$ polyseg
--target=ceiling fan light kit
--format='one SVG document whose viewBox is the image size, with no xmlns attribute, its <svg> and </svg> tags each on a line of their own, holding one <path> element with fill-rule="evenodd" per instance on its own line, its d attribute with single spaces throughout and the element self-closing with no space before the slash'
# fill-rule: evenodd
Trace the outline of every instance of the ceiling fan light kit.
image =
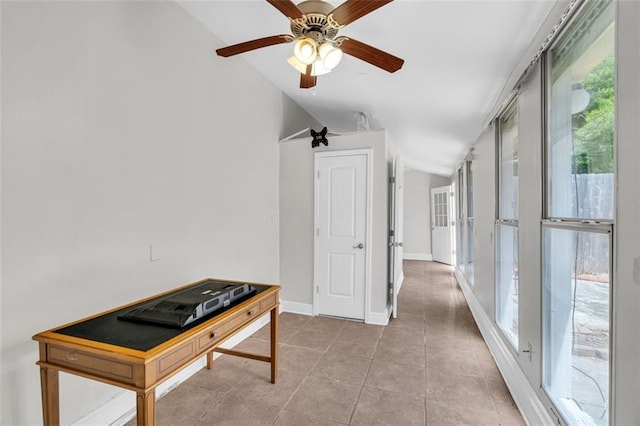
<svg viewBox="0 0 640 426">
<path fill-rule="evenodd" d="M 295 42 L 294 47 L 294 56 L 302 63 L 306 65 L 313 63 L 315 61 L 317 54 L 317 45 L 315 41 L 311 38 L 304 38 Z"/>
<path fill-rule="evenodd" d="M 393 0 L 347 0 L 336 8 L 323 0 L 306 0 L 297 5 L 290 0 L 266 0 L 289 19 L 292 35 L 272 36 L 241 43 L 216 50 L 217 55 L 226 57 L 277 44 L 294 42 L 293 55 L 287 62 L 300 73 L 300 88 L 308 88 L 316 86 L 316 77 L 328 73 L 338 65 L 344 53 L 369 63 L 391 73 L 395 72 L 402 67 L 404 60 L 361 42 L 344 36 L 337 37 L 338 31 L 348 24 L 391 2 Z"/>
</svg>

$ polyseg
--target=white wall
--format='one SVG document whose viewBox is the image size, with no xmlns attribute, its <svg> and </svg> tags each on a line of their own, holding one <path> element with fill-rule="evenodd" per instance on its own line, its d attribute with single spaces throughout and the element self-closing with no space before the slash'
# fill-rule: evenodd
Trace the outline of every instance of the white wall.
<svg viewBox="0 0 640 426">
<path fill-rule="evenodd" d="M 614 385 L 613 390 L 615 422 L 620 425 L 637 424 L 640 418 L 640 405 L 637 400 L 640 393 L 640 333 L 637 328 L 640 323 L 640 187 L 640 169 L 638 165 L 640 161 L 640 28 L 640 2 L 621 1 L 617 3 L 618 11 L 616 18 L 617 81 L 616 106 L 617 173 L 616 177 L 617 199 L 614 235 L 614 253 L 616 260 L 614 267 L 613 298 Z M 639 262 L 634 269 L 634 261 Z"/>
<path fill-rule="evenodd" d="M 314 223 L 314 152 L 350 149 L 373 148 L 373 218 L 372 265 L 371 304 L 367 310 L 381 316 L 385 314 L 387 306 L 387 241 L 388 219 L 388 153 L 389 145 L 385 131 L 372 131 L 348 134 L 341 136 L 329 137 L 329 146 L 312 149 L 309 138 L 291 140 L 280 144 L 280 282 L 282 286 L 281 299 L 287 302 L 283 307 L 298 307 L 299 311 L 309 311 L 313 303 L 313 267 L 314 245 L 313 231 Z"/>
<path fill-rule="evenodd" d="M 431 210 L 430 189 L 438 187 L 445 186 L 450 184 L 450 179 L 443 177 L 419 171 L 410 170 L 405 171 L 404 192 L 404 258 L 407 259 L 432 260 L 431 231 Z"/>
<path fill-rule="evenodd" d="M 519 119 L 520 159 L 519 173 L 520 181 L 520 240 L 519 244 L 520 296 L 519 317 L 521 350 L 532 346 L 531 361 L 527 354 L 514 352 L 505 344 L 495 324 L 494 274 L 495 162 L 495 143 L 492 129 L 488 129 L 475 143 L 474 150 L 475 261 L 475 285 L 472 289 L 461 276 L 457 274 L 472 310 L 518 404 L 531 425 L 551 422 L 550 404 L 541 388 L 541 288 L 540 229 L 542 186 L 542 109 L 540 87 L 541 74 L 539 68 L 532 71 L 520 89 L 519 104 Z M 640 341 L 638 330 L 640 319 L 640 266 L 634 269 L 634 261 L 640 259 L 640 195 L 639 180 L 640 146 L 637 139 L 640 131 L 640 30 L 637 24 L 640 20 L 640 2 L 618 1 L 617 5 L 616 26 L 617 83 L 616 100 L 616 210 L 614 230 L 614 256 L 612 317 L 612 378 L 613 424 L 624 425 L 637 424 L 640 414 L 637 396 L 640 392 Z M 559 17 L 563 8 L 555 8 L 551 21 Z M 505 87 L 504 95 L 512 90 Z"/>
<path fill-rule="evenodd" d="M 1 297 L 2 425 L 40 424 L 41 418 L 37 344 L 30 337 L 40 331 L 207 276 L 271 282 L 279 281 L 278 162 L 277 141 L 281 136 L 315 122 L 243 61 L 230 61 L 213 55 L 213 47 L 221 44 L 179 6 L 169 2 L 2 2 L 2 279 Z M 61 374 L 61 421 L 67 424 L 100 406 L 116 394 L 116 388 Z M 155 260 L 150 261 L 150 244 Z"/>
</svg>

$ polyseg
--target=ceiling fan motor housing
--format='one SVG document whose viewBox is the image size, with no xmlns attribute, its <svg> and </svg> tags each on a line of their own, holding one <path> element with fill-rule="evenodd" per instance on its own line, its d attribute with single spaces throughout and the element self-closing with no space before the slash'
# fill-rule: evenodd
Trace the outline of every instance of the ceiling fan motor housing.
<svg viewBox="0 0 640 426">
<path fill-rule="evenodd" d="M 326 39 L 333 40 L 337 34 L 340 27 L 336 22 L 327 17 L 334 9 L 332 5 L 324 1 L 318 0 L 306 0 L 297 5 L 300 10 L 304 13 L 304 17 L 297 19 L 292 19 L 290 27 L 295 38 L 309 37 L 314 39 L 317 43 L 321 43 Z"/>
</svg>

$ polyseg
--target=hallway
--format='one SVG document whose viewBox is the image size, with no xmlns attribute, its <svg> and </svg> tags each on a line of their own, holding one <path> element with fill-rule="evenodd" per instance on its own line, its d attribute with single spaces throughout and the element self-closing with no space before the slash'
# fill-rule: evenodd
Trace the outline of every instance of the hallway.
<svg viewBox="0 0 640 426">
<path fill-rule="evenodd" d="M 203 369 L 160 400 L 157 405 L 157 423 L 161 425 L 337 425 L 518 425 L 524 423 L 476 326 L 462 294 L 447 266 L 433 262 L 405 261 L 405 281 L 399 296 L 399 316 L 384 327 L 337 319 L 282 313 L 280 317 L 280 358 L 278 383 L 273 385 L 268 382 L 269 366 L 259 362 L 228 356 L 218 357 L 212 370 Z M 265 327 L 239 345 L 240 350 L 258 353 L 268 353 L 268 331 Z"/>
</svg>

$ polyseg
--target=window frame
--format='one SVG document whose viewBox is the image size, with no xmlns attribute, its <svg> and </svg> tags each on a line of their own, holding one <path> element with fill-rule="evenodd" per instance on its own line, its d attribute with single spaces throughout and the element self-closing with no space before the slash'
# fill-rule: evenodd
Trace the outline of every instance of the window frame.
<svg viewBox="0 0 640 426">
<path fill-rule="evenodd" d="M 516 342 L 514 342 L 501 325 L 498 318 L 499 306 L 501 306 L 499 287 L 498 277 L 497 268 L 500 250 L 498 235 L 500 226 L 507 226 L 515 228 L 519 235 L 520 230 L 519 221 L 519 207 L 517 211 L 518 217 L 514 219 L 501 217 L 502 209 L 501 196 L 503 188 L 502 181 L 503 174 L 502 165 L 503 139 L 503 118 L 506 116 L 519 115 L 518 94 L 516 93 L 503 110 L 495 119 L 496 161 L 496 197 L 494 231 L 495 238 L 494 251 L 494 294 L 495 307 L 493 320 L 503 339 L 508 343 L 507 346 L 516 356 L 519 354 L 520 340 L 520 305 L 519 300 L 517 305 L 518 313 L 518 332 L 516 336 Z M 519 181 L 518 184 L 518 195 L 517 202 L 520 203 Z M 517 118 L 516 126 L 519 131 L 519 118 Z M 519 264 L 520 251 L 518 247 L 518 255 L 517 260 Z M 520 268 L 518 268 L 518 274 L 517 281 L 520 282 L 519 276 Z M 520 239 L 518 236 L 518 246 L 519 244 Z"/>
<path fill-rule="evenodd" d="M 615 330 L 613 307 L 615 288 L 615 237 L 614 233 L 615 215 L 615 200 L 617 200 L 617 185 L 613 186 L 614 198 L 614 213 L 612 218 L 589 218 L 553 216 L 551 212 L 551 151 L 550 146 L 552 142 L 551 133 L 552 93 L 551 80 L 552 62 L 549 58 L 553 49 L 582 17 L 582 13 L 590 2 L 583 1 L 579 6 L 572 10 L 570 18 L 565 21 L 555 36 L 553 41 L 547 46 L 540 59 L 542 63 L 542 98 L 543 112 L 542 116 L 543 124 L 542 159 L 542 205 L 541 236 L 544 241 L 545 229 L 559 229 L 589 233 L 607 234 L 609 242 L 609 310 L 608 314 L 609 326 L 608 346 L 609 351 L 608 364 L 608 390 L 607 425 L 615 424 L 614 414 L 615 390 L 614 384 L 615 360 L 614 348 Z M 545 261 L 545 246 L 543 241 L 541 245 L 541 274 L 542 280 L 540 284 L 541 318 L 540 336 L 541 340 L 540 390 L 552 407 L 553 413 L 567 425 L 567 421 L 562 409 L 557 406 L 555 399 L 547 390 L 545 360 L 547 356 L 545 345 L 545 290 L 544 275 L 546 266 Z M 616 122 L 617 112 L 616 103 L 614 97 L 614 110 L 613 123 L 614 127 L 613 150 L 613 168 L 614 182 L 617 176 L 617 145 Z M 610 0 L 614 9 L 613 18 L 614 26 L 616 21 L 616 1 Z M 614 72 L 614 95 L 617 99 L 617 80 Z M 614 64 L 617 64 L 616 43 L 614 39 Z"/>
</svg>

